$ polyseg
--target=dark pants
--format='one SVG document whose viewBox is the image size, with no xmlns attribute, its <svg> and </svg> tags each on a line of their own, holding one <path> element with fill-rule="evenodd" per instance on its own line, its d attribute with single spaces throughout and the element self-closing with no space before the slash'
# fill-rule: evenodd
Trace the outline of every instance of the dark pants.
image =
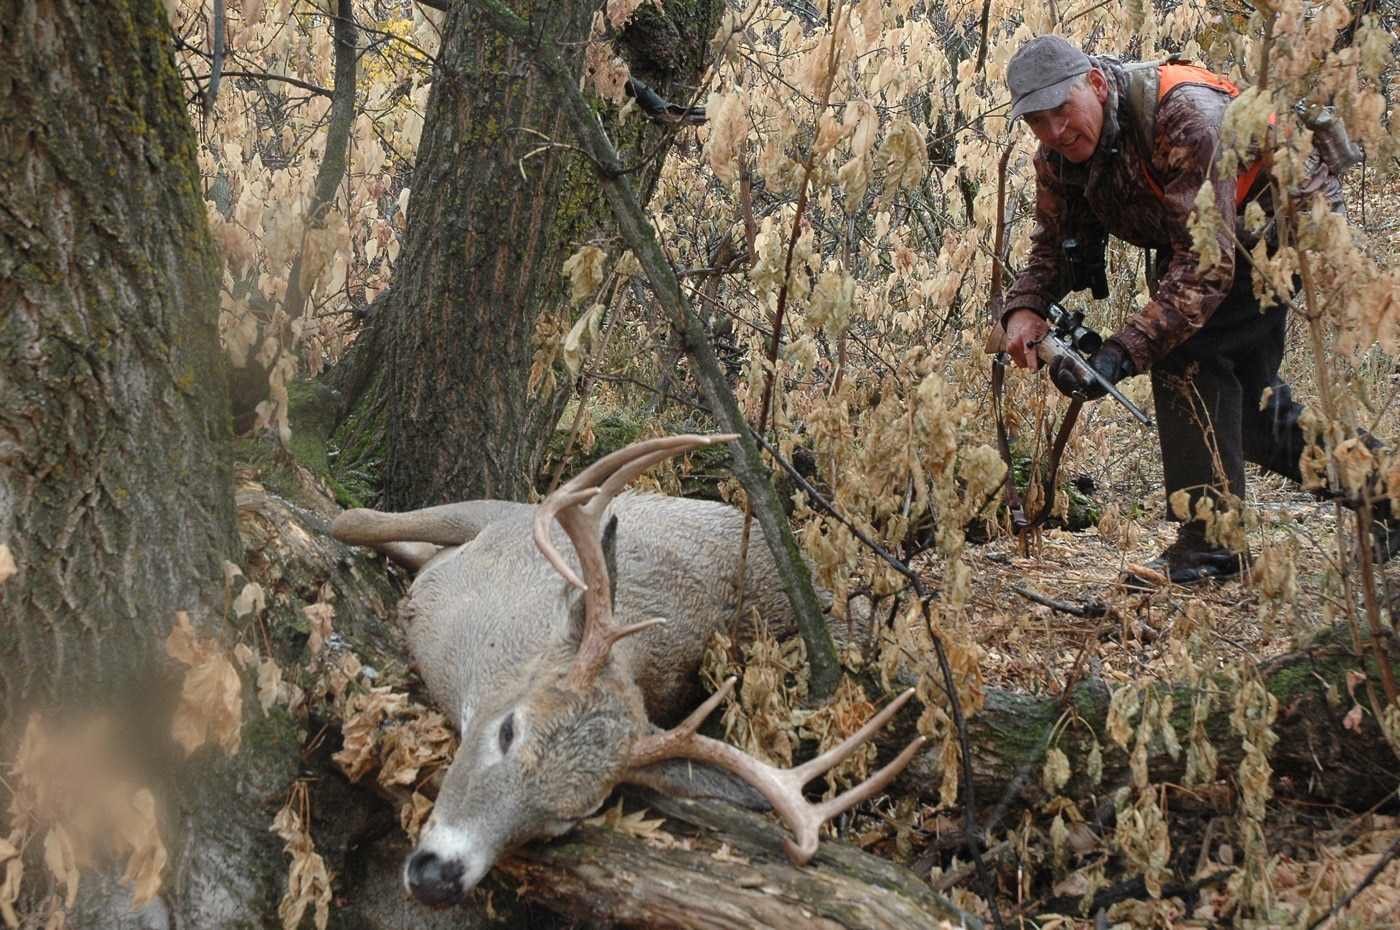
<svg viewBox="0 0 1400 930">
<path fill-rule="evenodd" d="M 1233 289 L 1202 329 L 1153 366 L 1151 373 L 1167 497 L 1179 490 L 1189 491 L 1193 505 L 1204 494 L 1218 495 L 1222 490 L 1243 501 L 1246 491 L 1245 465 L 1247 461 L 1299 482 L 1299 460 L 1306 443 L 1298 422 L 1302 409 L 1277 374 L 1284 354 L 1288 312 L 1287 304 L 1275 304 L 1263 310 L 1252 292 L 1250 265 L 1241 255 Z M 1273 392 L 1261 408 L 1261 396 L 1270 387 Z"/>
</svg>

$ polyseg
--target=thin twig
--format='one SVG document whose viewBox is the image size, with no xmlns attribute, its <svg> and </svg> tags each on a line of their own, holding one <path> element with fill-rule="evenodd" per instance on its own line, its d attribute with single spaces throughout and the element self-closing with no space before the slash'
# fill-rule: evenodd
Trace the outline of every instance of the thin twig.
<svg viewBox="0 0 1400 930">
<path fill-rule="evenodd" d="M 1050 608 L 1055 611 L 1089 619 L 1093 619 L 1106 616 L 1109 608 L 1105 602 L 1098 600 L 1086 603 L 1074 604 L 1055 600 L 1015 585 L 1010 588 L 1019 595 L 1033 602 Z"/>
</svg>

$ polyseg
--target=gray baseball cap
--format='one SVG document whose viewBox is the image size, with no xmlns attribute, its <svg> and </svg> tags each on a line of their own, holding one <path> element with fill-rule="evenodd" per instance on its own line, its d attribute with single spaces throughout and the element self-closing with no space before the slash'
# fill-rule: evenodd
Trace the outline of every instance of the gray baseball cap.
<svg viewBox="0 0 1400 930">
<path fill-rule="evenodd" d="M 1030 112 L 1058 107 L 1068 97 L 1075 78 L 1089 71 L 1094 65 L 1083 51 L 1060 36 L 1042 35 L 1028 40 L 1018 48 L 1007 66 L 1007 83 L 1012 95 L 1011 121 Z"/>
</svg>

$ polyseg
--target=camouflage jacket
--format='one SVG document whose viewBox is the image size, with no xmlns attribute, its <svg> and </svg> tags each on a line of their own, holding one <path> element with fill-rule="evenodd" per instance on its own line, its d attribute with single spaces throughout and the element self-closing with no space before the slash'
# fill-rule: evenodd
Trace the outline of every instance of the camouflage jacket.
<svg viewBox="0 0 1400 930">
<path fill-rule="evenodd" d="M 1110 234 L 1139 247 L 1170 250 L 1170 262 L 1158 269 L 1159 285 L 1155 297 L 1112 337 L 1129 352 L 1138 372 L 1144 372 L 1201 328 L 1228 294 L 1237 270 L 1235 238 L 1247 250 L 1259 242 L 1242 224 L 1242 207 L 1237 210 L 1235 177 L 1222 177 L 1216 163 L 1223 117 L 1233 97 L 1222 89 L 1196 84 L 1179 85 L 1161 101 L 1157 111 L 1157 147 L 1150 157 L 1164 194 L 1160 198 L 1147 181 L 1132 127 L 1126 125 L 1126 75 L 1113 58 L 1094 58 L 1094 63 L 1107 75 L 1110 89 L 1103 128 L 1095 153 L 1083 163 L 1073 163 L 1041 146 L 1036 155 L 1037 188 L 1036 219 L 1028 262 L 1007 293 L 1002 317 L 1022 307 L 1045 315 L 1046 307 L 1068 293 L 1063 247 L 1065 240 L 1096 241 Z M 1221 261 L 1201 272 L 1188 226 L 1199 188 L 1209 177 L 1217 205 L 1228 220 L 1217 233 Z M 1306 185 L 1311 190 L 1323 189 L 1336 210 L 1341 208 L 1341 186 L 1320 166 Z"/>
</svg>

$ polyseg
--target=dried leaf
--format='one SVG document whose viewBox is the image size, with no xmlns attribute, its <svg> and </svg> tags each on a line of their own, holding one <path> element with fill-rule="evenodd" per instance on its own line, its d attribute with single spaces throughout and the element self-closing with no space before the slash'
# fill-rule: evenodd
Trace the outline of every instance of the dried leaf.
<svg viewBox="0 0 1400 930">
<path fill-rule="evenodd" d="M 17 573 L 18 569 L 11 551 L 6 544 L 0 542 L 0 584 L 6 581 Z"/>
<path fill-rule="evenodd" d="M 1047 751 L 1045 763 L 1042 770 L 1042 783 L 1047 793 L 1053 796 L 1058 795 L 1068 782 L 1072 773 L 1068 758 L 1064 752 L 1058 747 L 1052 747 Z"/>
<path fill-rule="evenodd" d="M 284 851 L 292 856 L 288 872 L 288 888 L 278 905 L 278 913 L 284 930 L 297 930 L 307 909 L 314 908 L 314 924 L 317 930 L 325 930 L 328 923 L 331 894 L 330 877 L 322 857 L 316 853 L 310 831 L 298 810 L 306 804 L 305 785 L 298 783 L 290 795 L 287 802 L 276 816 L 270 829 L 285 841 Z"/>
<path fill-rule="evenodd" d="M 214 641 L 203 642 L 189 622 L 188 614 L 177 611 L 176 623 L 166 642 L 166 654 L 190 666 L 183 681 L 180 703 L 172 721 L 172 737 L 188 756 L 211 738 L 229 755 L 236 753 L 241 743 L 241 708 L 242 680 L 236 668 Z"/>
<path fill-rule="evenodd" d="M 579 318 L 565 338 L 561 350 L 562 359 L 572 381 L 579 377 L 590 346 L 596 344 L 600 336 L 599 323 L 607 309 L 602 303 L 595 303 Z"/>
<path fill-rule="evenodd" d="M 377 738 L 382 724 L 400 711 L 408 701 L 408 695 L 394 692 L 387 688 L 378 688 L 352 698 L 350 712 L 342 726 L 343 748 L 332 756 L 333 761 L 343 770 L 351 782 L 357 782 L 378 763 Z"/>
<path fill-rule="evenodd" d="M 328 603 L 323 602 L 303 606 L 302 610 L 308 622 L 309 628 L 308 649 L 313 657 L 319 655 L 323 648 L 325 643 L 330 640 L 332 633 L 332 627 L 331 622 L 334 616 L 334 606 Z"/>
<path fill-rule="evenodd" d="M 664 818 L 646 819 L 647 812 L 645 808 L 630 814 L 624 813 L 623 802 L 620 797 L 616 805 L 599 815 L 584 820 L 585 825 L 604 826 L 617 832 L 640 838 L 647 838 L 655 834 L 665 822 Z"/>
<path fill-rule="evenodd" d="M 43 841 L 44 861 L 51 874 L 66 887 L 65 907 L 71 909 L 75 903 L 79 882 L 79 873 L 76 866 L 72 843 L 62 824 L 55 824 L 48 831 Z"/>
<path fill-rule="evenodd" d="M 585 245 L 566 260 L 562 268 L 563 272 L 569 279 L 571 287 L 570 304 L 578 306 L 603 283 L 606 255 L 602 249 L 592 245 Z"/>
<path fill-rule="evenodd" d="M 266 593 L 261 585 L 251 582 L 244 585 L 238 596 L 230 605 L 236 617 L 245 617 L 252 613 L 260 613 L 266 608 Z"/>
<path fill-rule="evenodd" d="M 149 789 L 142 788 L 133 794 L 125 810 L 121 829 L 125 843 L 131 848 L 122 881 L 134 884 L 132 909 L 137 910 L 145 906 L 158 892 L 162 883 L 161 874 L 169 857 L 159 833 L 155 799 Z"/>
<path fill-rule="evenodd" d="M 5 880 L 0 886 L 0 914 L 9 928 L 18 928 L 20 924 L 14 909 L 14 904 L 19 897 L 24 870 L 23 861 L 18 858 L 14 858 L 5 863 Z"/>
<path fill-rule="evenodd" d="M 261 706 L 265 713 L 276 703 L 283 683 L 281 669 L 272 658 L 265 658 L 258 661 L 257 682 L 257 695 Z"/>
</svg>

